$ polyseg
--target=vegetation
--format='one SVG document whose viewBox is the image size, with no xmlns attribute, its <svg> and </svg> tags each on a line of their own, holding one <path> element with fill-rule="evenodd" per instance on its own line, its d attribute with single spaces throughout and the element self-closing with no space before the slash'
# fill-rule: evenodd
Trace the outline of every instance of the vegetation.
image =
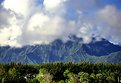
<svg viewBox="0 0 121 83">
<path fill-rule="evenodd" d="M 72 63 L 73 62 L 63 63 L 60 62 L 56 63 L 43 63 L 36 65 L 31 65 L 18 63 L 18 64 L 13 63 L 7 64 L 0 64 L 0 83 L 121 83 L 121 65 L 120 63 L 118 64 L 99 63 L 86 63 L 88 62 Z"/>
</svg>

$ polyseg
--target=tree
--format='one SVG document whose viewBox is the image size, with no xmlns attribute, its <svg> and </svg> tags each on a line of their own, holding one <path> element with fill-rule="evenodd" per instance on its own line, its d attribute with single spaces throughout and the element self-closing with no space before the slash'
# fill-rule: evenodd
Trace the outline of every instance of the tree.
<svg viewBox="0 0 121 83">
<path fill-rule="evenodd" d="M 115 83 L 116 80 L 115 79 L 116 76 L 115 75 L 112 71 L 106 78 L 106 80 L 110 83 Z"/>
<path fill-rule="evenodd" d="M 53 76 L 44 69 L 40 69 L 39 72 L 40 73 L 36 76 L 36 80 L 37 78 L 39 82 L 42 83 L 51 83 L 53 78 Z"/>
<path fill-rule="evenodd" d="M 17 76 L 17 72 L 15 68 L 10 68 L 8 72 L 9 75 L 13 77 L 16 77 Z"/>
<path fill-rule="evenodd" d="M 78 76 L 81 78 L 79 79 L 81 83 L 89 83 L 89 74 L 85 72 L 80 72 L 79 71 Z"/>
<path fill-rule="evenodd" d="M 97 75 L 96 73 L 96 78 L 99 83 L 102 83 L 103 78 L 103 74 L 99 73 Z"/>
<path fill-rule="evenodd" d="M 3 77 L 5 78 L 1 80 L 5 82 L 2 83 L 20 83 L 19 76 L 17 70 L 15 68 L 11 68 L 7 71 L 9 72 Z"/>
<path fill-rule="evenodd" d="M 96 82 L 96 76 L 93 72 L 90 76 L 91 82 L 94 83 Z"/>
<path fill-rule="evenodd" d="M 0 82 L 3 83 L 4 83 L 5 79 L 4 76 L 5 78 L 5 72 L 6 74 L 5 68 L 1 67 L 0 68 Z"/>
<path fill-rule="evenodd" d="M 0 67 L 0 80 L 3 78 L 6 72 L 4 68 L 2 67 Z"/>
<path fill-rule="evenodd" d="M 66 81 L 68 83 L 80 83 L 78 77 L 79 76 L 73 73 L 68 70 L 65 70 L 64 75 L 64 76 L 68 78 Z"/>
</svg>

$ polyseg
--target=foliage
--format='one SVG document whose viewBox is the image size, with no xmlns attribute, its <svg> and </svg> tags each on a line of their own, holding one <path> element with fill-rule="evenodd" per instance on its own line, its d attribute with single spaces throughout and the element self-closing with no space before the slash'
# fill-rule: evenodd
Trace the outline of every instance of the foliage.
<svg viewBox="0 0 121 83">
<path fill-rule="evenodd" d="M 121 64 L 116 64 L 98 63 L 85 63 L 87 62 L 74 63 L 70 62 L 66 63 L 56 62 L 58 63 L 42 63 L 38 65 L 27 65 L 19 63 L 17 64 L 13 63 L 9 64 L 0 64 L 0 83 L 120 83 L 121 77 Z"/>
<path fill-rule="evenodd" d="M 39 72 L 39 73 L 36 77 L 39 81 L 41 83 L 51 83 L 53 78 L 53 76 L 44 69 L 40 69 Z"/>
</svg>

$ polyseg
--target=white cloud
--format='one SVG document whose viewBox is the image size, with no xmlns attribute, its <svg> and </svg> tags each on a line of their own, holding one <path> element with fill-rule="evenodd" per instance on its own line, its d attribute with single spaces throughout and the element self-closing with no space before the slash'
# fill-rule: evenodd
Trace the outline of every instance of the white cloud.
<svg viewBox="0 0 121 83">
<path fill-rule="evenodd" d="M 8 13 L 10 12 L 6 10 L 1 7 L 0 10 L 0 28 L 4 28 L 2 27 L 7 26 L 9 25 L 9 21 L 8 20 L 12 15 Z"/>
<path fill-rule="evenodd" d="M 19 27 L 16 25 L 12 25 L 12 26 L 2 29 L 0 29 L 0 45 L 3 46 L 5 45 L 16 46 L 14 47 L 18 46 L 16 47 L 21 46 L 18 41 L 19 40 L 17 40 L 20 35 L 21 35 L 21 31 Z"/>
<path fill-rule="evenodd" d="M 66 22 L 65 19 L 61 18 L 63 17 L 57 16 L 52 16 L 52 17 L 48 15 L 44 14 L 41 12 L 39 13 L 37 13 L 31 17 L 28 23 L 27 29 L 25 33 L 24 31 L 23 38 L 24 36 L 26 40 L 27 38 L 27 41 L 23 43 L 26 44 L 24 43 L 29 44 L 33 44 L 44 43 L 46 42 L 47 44 L 55 40 L 55 39 L 59 39 L 58 38 L 63 40 L 64 42 L 67 37 L 68 39 L 69 34 L 74 32 L 75 28 L 74 30 L 75 23 L 72 21 Z M 28 36 L 32 36 L 30 37 L 28 39 Z M 26 38 L 25 36 L 26 34 Z M 33 42 L 35 43 L 32 43 Z"/>
<path fill-rule="evenodd" d="M 103 20 L 112 27 L 118 28 L 121 27 L 121 22 L 120 24 L 121 20 L 121 16 L 120 18 L 121 12 L 121 10 L 119 10 L 115 7 L 110 5 L 108 5 L 103 9 L 99 12 L 100 19 L 101 18 Z"/>
<path fill-rule="evenodd" d="M 49 17 L 41 13 L 37 13 L 31 17 L 28 24 L 28 28 L 27 29 L 28 29 L 28 31 L 30 31 L 30 32 L 42 32 L 40 34 L 44 34 L 44 32 L 45 32 L 45 34 L 48 32 L 42 30 L 45 30 L 45 27 L 42 26 L 45 25 L 46 22 L 50 21 Z M 43 32 L 42 31 L 43 31 Z"/>
<path fill-rule="evenodd" d="M 21 34 L 22 33 L 20 27 L 20 25 L 18 25 L 19 22 L 17 18 L 16 17 L 16 16 L 12 11 L 4 9 L 5 8 L 1 8 L 0 11 L 0 25 L 1 23 L 0 28 L 0 45 L 2 46 L 6 45 L 15 46 L 20 46 L 19 41 L 18 43 L 18 38 Z"/>
<path fill-rule="evenodd" d="M 16 13 L 18 14 L 25 15 L 29 12 L 28 10 L 30 9 L 32 5 L 31 6 L 32 0 L 5 0 L 2 4 L 4 8 L 11 10 Z"/>
<path fill-rule="evenodd" d="M 108 5 L 102 9 L 98 12 L 99 18 L 102 20 L 103 24 L 104 24 L 108 27 L 103 27 L 101 30 L 102 37 L 106 38 L 107 39 L 113 43 L 117 44 L 121 43 L 121 35 L 120 37 L 121 33 L 121 22 L 120 24 L 121 20 L 121 16 L 120 18 L 121 12 L 121 10 L 120 10 L 113 6 L 109 5 Z"/>
<path fill-rule="evenodd" d="M 84 10 L 90 8 L 95 7 L 96 3 L 96 1 L 95 0 L 89 1 L 91 0 L 86 0 L 91 4 L 87 5 L 85 1 L 73 0 L 44 0 L 43 5 L 37 5 L 37 0 L 17 0 L 13 1 L 9 0 L 5 0 L 2 5 L 2 7 L 0 10 L 0 45 L 2 46 L 6 45 L 15 46 L 32 45 L 37 44 L 48 44 L 53 41 L 57 39 L 61 39 L 65 42 L 69 40 L 68 36 L 73 35 L 75 35 L 82 38 L 84 43 L 88 43 L 92 41 L 92 37 L 96 37 L 96 38 L 99 42 L 100 38 L 104 38 L 109 40 L 114 43 L 118 44 L 121 40 L 120 34 L 121 30 L 121 19 L 120 14 L 121 16 L 121 11 L 116 8 L 117 7 L 111 6 L 107 6 L 101 9 L 97 9 L 99 10 L 93 13 L 95 14 L 90 15 L 86 12 L 82 10 Z M 67 18 L 69 14 L 71 9 L 69 11 L 68 9 L 70 6 L 75 10 L 71 15 L 75 17 L 74 19 Z"/>
<path fill-rule="evenodd" d="M 45 9 L 50 11 L 51 10 L 55 9 L 59 7 L 64 3 L 62 2 L 68 1 L 66 0 L 44 0 L 43 6 L 44 4 L 45 8 Z"/>
</svg>

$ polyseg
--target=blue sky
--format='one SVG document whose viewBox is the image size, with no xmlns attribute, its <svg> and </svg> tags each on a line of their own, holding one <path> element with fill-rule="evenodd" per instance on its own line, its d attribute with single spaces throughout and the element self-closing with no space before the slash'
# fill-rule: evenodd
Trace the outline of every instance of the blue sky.
<svg viewBox="0 0 121 83">
<path fill-rule="evenodd" d="M 102 4 L 107 5 L 107 4 L 111 5 L 115 5 L 117 8 L 121 9 L 121 0 L 100 0 L 99 4 L 101 1 Z"/>
<path fill-rule="evenodd" d="M 104 7 L 108 5 L 112 5 L 121 10 L 121 0 L 94 0 L 96 1 L 96 5 L 91 7 L 88 7 L 83 10 L 84 11 L 89 14 L 94 14 L 94 12 L 95 12 L 99 9 Z M 73 5 L 68 5 L 68 11 L 67 9 L 68 13 L 67 17 L 71 18 L 71 19 L 75 18 L 75 12 L 74 14 L 75 10 L 73 9 Z M 81 3 L 83 4 L 83 3 L 87 5 L 91 3 L 88 3 L 89 0 L 80 0 Z M 73 3 L 72 2 L 72 4 L 73 4 Z"/>
<path fill-rule="evenodd" d="M 4 0 L 0 0 L 0 4 L 2 1 Z"/>
</svg>

